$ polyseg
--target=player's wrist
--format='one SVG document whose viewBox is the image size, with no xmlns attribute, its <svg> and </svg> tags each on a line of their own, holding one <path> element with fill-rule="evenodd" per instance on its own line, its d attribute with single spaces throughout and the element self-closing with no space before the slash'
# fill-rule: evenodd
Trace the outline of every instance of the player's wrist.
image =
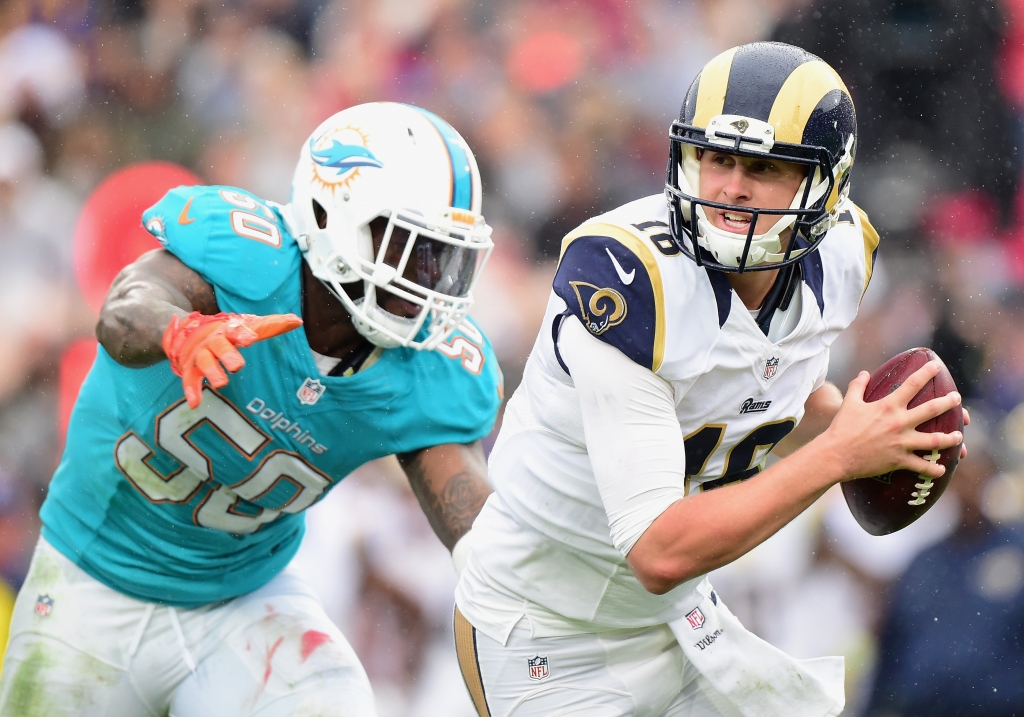
<svg viewBox="0 0 1024 717">
<path fill-rule="evenodd" d="M 824 490 L 838 483 L 857 477 L 853 472 L 848 453 L 831 426 L 785 459 L 805 476 L 813 490 Z"/>
</svg>

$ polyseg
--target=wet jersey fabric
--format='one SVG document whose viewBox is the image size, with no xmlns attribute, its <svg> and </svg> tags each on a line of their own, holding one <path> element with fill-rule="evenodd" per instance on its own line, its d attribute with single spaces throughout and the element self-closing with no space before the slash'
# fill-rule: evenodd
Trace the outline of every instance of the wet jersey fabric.
<svg viewBox="0 0 1024 717">
<path fill-rule="evenodd" d="M 222 390 L 204 386 L 202 404 L 193 411 L 185 401 L 180 381 L 165 361 L 141 370 L 120 366 L 101 347 L 72 413 L 66 447 L 41 513 L 45 539 L 93 577 L 131 597 L 180 607 L 195 607 L 248 593 L 267 583 L 284 568 L 299 547 L 304 530 L 303 512 L 347 474 L 371 459 L 447 443 L 468 443 L 484 437 L 492 427 L 500 399 L 500 371 L 488 341 L 474 325 L 467 323 L 435 352 L 398 348 L 385 351 L 376 363 L 348 377 L 321 376 L 301 328 L 240 350 L 247 363 Z M 146 212 L 142 221 L 164 246 L 213 285 L 221 311 L 254 314 L 301 313 L 300 252 L 278 208 L 240 190 L 224 187 L 179 187 Z"/>
</svg>

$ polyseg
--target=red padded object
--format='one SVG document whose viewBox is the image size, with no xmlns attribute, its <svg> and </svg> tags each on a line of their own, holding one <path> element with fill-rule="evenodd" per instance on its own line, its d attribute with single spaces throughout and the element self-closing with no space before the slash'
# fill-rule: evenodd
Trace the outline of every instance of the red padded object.
<svg viewBox="0 0 1024 717">
<path fill-rule="evenodd" d="M 935 460 L 946 467 L 946 472 L 939 478 L 925 478 L 908 470 L 897 470 L 885 475 L 848 481 L 842 484 L 843 493 L 851 512 L 859 524 L 869 533 L 877 536 L 889 534 L 905 527 L 919 518 L 935 503 L 951 480 L 959 460 L 961 448 L 959 444 L 938 452 Z M 895 390 L 913 373 L 931 360 L 942 360 L 928 348 L 914 348 L 893 357 L 873 373 L 865 391 L 865 401 L 870 402 L 881 399 Z M 909 403 L 910 408 L 957 390 L 953 380 L 944 363 L 942 368 Z M 925 433 L 964 431 L 962 406 L 957 406 L 937 417 L 917 426 L 917 430 Z M 924 452 L 917 452 L 924 457 L 929 455 Z"/>
<path fill-rule="evenodd" d="M 58 422 L 59 432 L 62 442 L 66 435 L 71 413 L 74 405 L 77 400 L 79 390 L 94 362 L 97 354 L 98 341 L 92 338 L 83 338 L 72 343 L 65 348 L 60 361 L 59 370 L 59 385 Z"/>
<path fill-rule="evenodd" d="M 119 271 L 147 251 L 160 247 L 160 243 L 141 225 L 142 212 L 157 202 L 171 189 L 178 186 L 202 184 L 198 176 L 171 162 L 143 162 L 126 167 L 112 174 L 95 189 L 84 205 L 77 222 L 73 239 L 73 256 L 75 273 L 81 291 L 89 307 L 98 314 L 111 284 Z M 59 392 L 59 424 L 61 435 L 65 435 L 71 411 L 82 383 L 95 360 L 97 343 L 94 339 L 83 339 L 66 348 L 61 358 Z"/>
<path fill-rule="evenodd" d="M 79 216 L 73 239 L 73 253 L 76 276 L 85 301 L 98 314 L 113 279 L 119 271 L 147 251 L 161 247 L 159 243 L 142 225 L 141 218 L 143 212 L 162 198 L 167 191 L 181 185 L 197 185 L 203 183 L 196 175 L 175 163 L 154 161 L 131 165 L 112 174 L 95 189 L 86 202 Z"/>
</svg>

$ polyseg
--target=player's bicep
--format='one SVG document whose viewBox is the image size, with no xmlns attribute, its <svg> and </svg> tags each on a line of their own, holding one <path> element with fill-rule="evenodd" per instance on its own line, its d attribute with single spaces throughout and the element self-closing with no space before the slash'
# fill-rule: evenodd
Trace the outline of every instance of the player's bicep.
<svg viewBox="0 0 1024 717">
<path fill-rule="evenodd" d="M 686 491 L 684 442 L 675 409 L 674 391 L 669 383 L 649 370 L 631 361 L 619 351 L 593 337 L 573 318 L 564 322 L 559 342 L 563 357 L 570 370 L 580 403 L 588 454 L 609 522 L 612 541 L 623 555 L 627 554 L 647 529 L 671 504 L 684 497 Z"/>
<path fill-rule="evenodd" d="M 204 314 L 215 314 L 219 311 L 213 286 L 174 255 L 164 249 L 158 249 L 146 253 L 119 273 L 111 287 L 104 305 L 104 310 L 125 302 L 148 300 L 162 300 L 187 312 L 198 311 Z"/>
<path fill-rule="evenodd" d="M 128 367 L 142 367 L 151 365 L 166 358 L 162 345 L 162 336 L 173 316 L 199 311 L 205 314 L 218 314 L 218 307 L 212 286 L 173 255 L 163 250 L 155 250 L 144 255 L 120 272 L 113 284 L 104 303 L 96 329 L 97 338 L 108 354 L 117 362 Z"/>
</svg>

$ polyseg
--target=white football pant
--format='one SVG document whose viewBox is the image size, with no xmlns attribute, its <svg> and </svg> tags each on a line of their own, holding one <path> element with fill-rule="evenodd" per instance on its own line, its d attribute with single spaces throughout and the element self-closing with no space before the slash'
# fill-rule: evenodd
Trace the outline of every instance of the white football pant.
<svg viewBox="0 0 1024 717">
<path fill-rule="evenodd" d="M 29 574 L 16 602 L 0 686 L 0 713 L 5 717 L 221 717 L 309 715 L 319 717 L 374 717 L 374 702 L 368 678 L 348 642 L 328 618 L 307 584 L 285 571 L 259 590 L 229 601 L 195 609 L 173 608 L 140 601 L 118 593 L 92 578 L 41 538 L 36 548 Z"/>
<path fill-rule="evenodd" d="M 515 627 L 504 646 L 476 630 L 456 608 L 455 636 L 460 668 L 480 717 L 725 717 L 741 717 L 740 713 L 709 685 L 685 657 L 674 635 L 667 626 L 533 639 L 529 628 Z"/>
</svg>

